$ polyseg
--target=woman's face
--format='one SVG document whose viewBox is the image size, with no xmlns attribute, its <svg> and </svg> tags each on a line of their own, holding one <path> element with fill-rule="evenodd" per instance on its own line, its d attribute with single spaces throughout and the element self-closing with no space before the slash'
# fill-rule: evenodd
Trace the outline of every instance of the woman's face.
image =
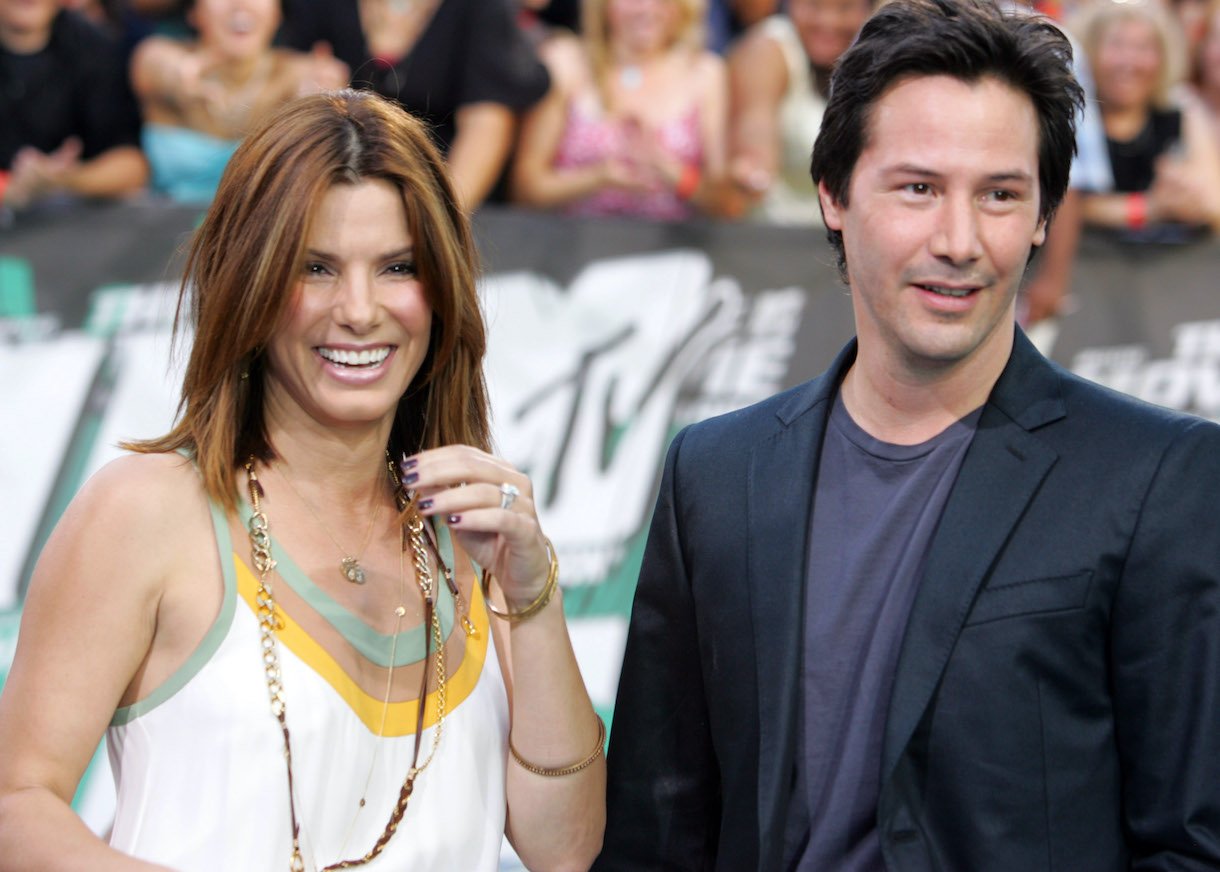
<svg viewBox="0 0 1220 872">
<path fill-rule="evenodd" d="M 304 268 L 293 293 L 293 301 L 267 350 L 267 412 L 281 421 L 308 420 L 329 428 L 351 428 L 388 421 L 424 360 L 429 344 L 432 312 L 415 268 L 415 254 L 400 191 L 387 181 L 378 179 L 331 186 L 318 206 L 308 237 Z"/>
<path fill-rule="evenodd" d="M 1119 19 L 1105 25 L 1098 40 L 1096 54 L 1093 60 L 1097 91 L 1103 110 L 1149 107 L 1156 91 L 1162 64 L 1162 50 L 1155 26 L 1150 22 L 1136 18 Z"/>
<path fill-rule="evenodd" d="M 814 67 L 828 69 L 850 45 L 870 14 L 870 6 L 867 0 L 788 0 L 788 14 L 796 28 L 805 51 Z"/>
<path fill-rule="evenodd" d="M 660 51 L 666 48 L 675 40 L 679 14 L 678 0 L 608 0 L 605 8 L 608 39 L 618 48 L 634 54 L 645 54 Z"/>
<path fill-rule="evenodd" d="M 268 50 L 281 21 L 280 0 L 197 0 L 190 14 L 190 22 L 197 29 L 201 42 L 228 58 L 237 59 L 248 59 Z"/>
</svg>

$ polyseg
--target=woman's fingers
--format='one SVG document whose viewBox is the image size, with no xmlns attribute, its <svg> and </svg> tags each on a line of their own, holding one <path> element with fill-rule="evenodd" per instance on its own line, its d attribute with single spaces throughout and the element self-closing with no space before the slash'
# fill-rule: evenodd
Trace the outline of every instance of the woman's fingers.
<svg viewBox="0 0 1220 872">
<path fill-rule="evenodd" d="M 533 517 L 535 508 L 530 494 L 511 484 L 506 495 L 504 486 L 485 482 L 480 482 L 456 487 L 429 488 L 423 487 L 418 489 L 417 507 L 424 515 L 440 515 L 445 516 L 476 511 L 499 512 L 504 515 L 513 514 L 523 518 Z M 516 496 L 511 494 L 516 489 Z"/>
<path fill-rule="evenodd" d="M 507 597 L 528 599 L 535 595 L 547 576 L 550 558 L 537 516 L 530 479 L 504 460 L 469 446 L 447 446 L 422 452 L 404 459 L 401 464 L 403 486 L 414 492 L 417 507 L 424 516 L 443 518 L 475 561 L 494 573 Z"/>
</svg>

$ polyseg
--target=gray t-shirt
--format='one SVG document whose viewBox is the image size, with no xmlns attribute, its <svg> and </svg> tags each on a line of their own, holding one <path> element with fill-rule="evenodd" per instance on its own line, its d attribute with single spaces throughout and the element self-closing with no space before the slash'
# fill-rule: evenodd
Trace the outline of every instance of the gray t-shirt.
<svg viewBox="0 0 1220 872">
<path fill-rule="evenodd" d="M 818 467 L 806 585 L 801 681 L 803 700 L 794 792 L 785 844 L 789 868 L 803 872 L 873 872 L 884 869 L 876 827 L 882 741 L 899 650 L 932 537 L 981 414 L 981 408 L 923 444 L 908 446 L 883 443 L 859 428 L 837 396 L 829 421 Z"/>
</svg>

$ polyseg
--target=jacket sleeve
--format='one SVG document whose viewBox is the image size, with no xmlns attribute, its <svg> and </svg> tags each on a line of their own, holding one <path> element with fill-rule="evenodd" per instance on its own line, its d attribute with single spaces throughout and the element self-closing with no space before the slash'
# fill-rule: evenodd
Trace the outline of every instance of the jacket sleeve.
<svg viewBox="0 0 1220 872">
<path fill-rule="evenodd" d="M 1131 847 L 1131 869 L 1146 872 L 1220 870 L 1220 427 L 1201 421 L 1190 424 L 1166 450 L 1141 508 L 1114 604 L 1111 657 L 1118 743 L 1123 773 L 1124 816 Z"/>
<path fill-rule="evenodd" d="M 608 758 L 607 829 L 602 853 L 593 868 L 599 872 L 615 870 L 695 870 L 713 867 L 719 827 L 720 781 L 711 742 L 693 594 L 682 543 L 678 460 L 685 431 L 670 444 L 633 605 L 613 721 Z"/>
</svg>

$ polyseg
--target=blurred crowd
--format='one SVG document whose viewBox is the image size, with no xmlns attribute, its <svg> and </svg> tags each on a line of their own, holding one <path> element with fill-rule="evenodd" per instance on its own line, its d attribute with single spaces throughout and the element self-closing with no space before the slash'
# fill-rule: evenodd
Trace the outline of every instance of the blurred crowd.
<svg viewBox="0 0 1220 872">
<path fill-rule="evenodd" d="M 378 90 L 427 120 L 448 159 L 459 200 L 470 210 L 492 201 L 571 214 L 679 221 L 696 217 L 816 226 L 822 219 L 807 167 L 826 98 L 828 74 L 878 0 L 0 0 L 0 206 L 11 212 L 74 198 L 144 197 L 203 204 L 210 200 L 230 155 L 254 120 L 295 95 L 347 86 Z M 1052 314 L 1062 305 L 1081 228 L 1093 225 L 1130 242 L 1182 243 L 1220 231 L 1220 0 L 1033 0 L 1028 13 L 1050 16 L 1074 39 L 1078 74 L 1091 97 L 1080 127 L 1070 196 L 1061 209 L 1024 298 L 1027 323 Z"/>
</svg>

